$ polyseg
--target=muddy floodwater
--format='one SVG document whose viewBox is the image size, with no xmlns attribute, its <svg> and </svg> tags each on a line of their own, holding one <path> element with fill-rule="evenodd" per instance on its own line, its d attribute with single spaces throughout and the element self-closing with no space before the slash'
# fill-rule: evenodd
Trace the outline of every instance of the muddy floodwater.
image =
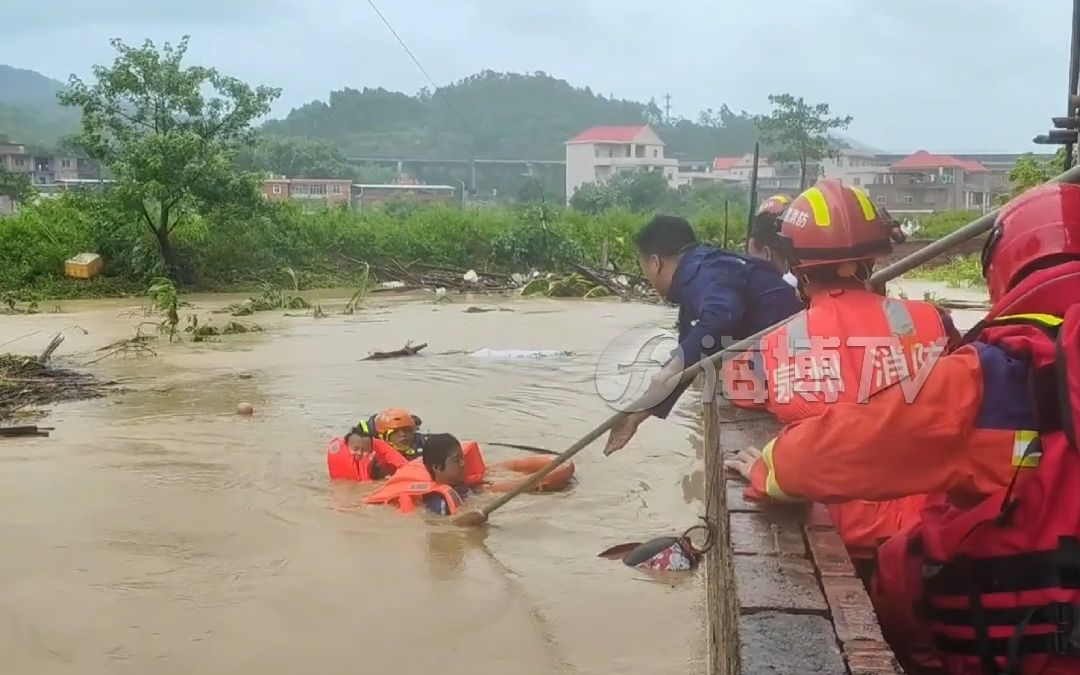
<svg viewBox="0 0 1080 675">
<path fill-rule="evenodd" d="M 13 674 L 424 673 L 475 675 L 482 673 L 699 673 L 704 671 L 704 597 L 700 573 L 657 580 L 596 555 L 606 547 L 684 529 L 695 523 L 701 502 L 694 396 L 667 420 L 645 424 L 631 447 L 605 460 L 599 442 L 577 456 L 577 485 L 565 494 L 521 497 L 494 515 L 488 529 L 468 531 L 379 507 L 360 506 L 368 488 L 327 482 L 324 445 L 366 414 L 389 405 L 406 406 L 422 417 L 424 428 L 465 438 L 542 446 L 560 451 L 612 413 L 593 384 L 599 354 L 614 337 L 636 327 L 671 327 L 675 313 L 663 307 L 613 302 L 466 299 L 435 305 L 429 298 L 376 298 L 354 316 L 341 316 L 328 296 L 320 298 L 330 316 L 318 320 L 266 312 L 240 320 L 262 323 L 268 332 L 200 344 L 156 345 L 157 357 L 107 359 L 88 367 L 102 377 L 120 380 L 127 392 L 103 399 L 56 405 L 40 424 L 56 427 L 51 438 L 0 440 L 0 671 Z M 57 355 L 68 365 L 99 357 L 95 349 L 134 333 L 136 300 L 62 303 L 62 313 L 0 318 L 0 351 L 39 352 L 57 330 L 68 336 Z M 369 351 L 399 348 L 407 340 L 431 344 L 419 357 L 363 363 Z M 535 359 L 470 355 L 479 349 L 568 351 Z M 219 324 L 229 317 L 208 313 L 231 298 L 190 297 L 197 312 Z M 520 451 L 484 446 L 488 461 L 519 455 Z M 253 402 L 257 413 L 250 420 L 233 414 L 238 401 Z M 469 313 L 471 304 L 496 310 Z"/>
<path fill-rule="evenodd" d="M 268 331 L 199 344 L 155 345 L 156 357 L 108 358 L 88 368 L 126 389 L 105 399 L 55 405 L 42 424 L 56 427 L 50 439 L 0 441 L 0 658 L 3 673 L 34 674 L 438 673 L 442 675 L 588 673 L 703 673 L 705 646 L 702 573 L 657 579 L 596 556 L 610 545 L 679 531 L 695 523 L 702 497 L 697 396 L 687 395 L 667 421 L 649 421 L 627 449 L 605 460 L 599 442 L 577 456 L 577 485 L 565 494 L 522 497 L 496 513 L 487 529 L 469 530 L 360 503 L 370 487 L 327 482 L 324 453 L 327 440 L 383 406 L 405 406 L 422 417 L 425 430 L 453 432 L 460 438 L 541 446 L 560 451 L 612 413 L 597 391 L 596 371 L 605 347 L 629 330 L 670 328 L 675 312 L 665 307 L 626 303 L 476 298 L 436 304 L 428 297 L 374 298 L 354 316 L 336 314 L 342 302 L 322 293 L 327 319 L 265 313 L 241 319 L 261 323 Z M 83 364 L 101 355 L 93 350 L 132 335 L 141 317 L 133 300 L 62 303 L 61 313 L 0 318 L 0 351 L 37 353 L 58 330 L 68 337 L 57 355 L 66 364 Z M 369 351 L 395 349 L 408 340 L 431 345 L 417 358 L 363 362 Z M 190 310 L 221 325 L 228 317 L 211 313 L 234 298 L 201 296 Z M 553 350 L 542 358 L 499 358 L 498 350 Z M 489 462 L 521 453 L 485 444 Z M 255 404 L 253 419 L 233 414 L 241 400 Z M 978 313 L 960 313 L 959 324 L 970 325 Z M 925 285 L 914 284 L 908 294 L 918 298 Z"/>
</svg>

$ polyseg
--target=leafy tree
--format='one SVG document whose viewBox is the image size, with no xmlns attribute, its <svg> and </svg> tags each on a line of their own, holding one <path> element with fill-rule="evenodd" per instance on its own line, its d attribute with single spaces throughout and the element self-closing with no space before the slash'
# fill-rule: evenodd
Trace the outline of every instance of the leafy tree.
<svg viewBox="0 0 1080 675">
<path fill-rule="evenodd" d="M 1040 161 L 1031 153 L 1027 153 L 1019 157 L 1008 175 L 1011 186 L 1011 193 L 1006 199 L 1017 196 L 1027 190 L 1043 183 L 1063 172 L 1065 160 L 1064 148 L 1060 148 L 1052 159 L 1045 161 Z"/>
<path fill-rule="evenodd" d="M 8 197 L 14 204 L 19 204 L 24 203 L 31 199 L 36 193 L 28 174 L 21 172 L 13 172 L 0 168 L 0 196 Z"/>
<path fill-rule="evenodd" d="M 595 215 L 623 206 L 622 201 L 623 196 L 617 188 L 605 182 L 599 183 L 586 183 L 578 186 L 570 200 L 570 206 L 575 209 L 584 213 Z"/>
<path fill-rule="evenodd" d="M 355 168 L 348 164 L 341 152 L 326 142 L 300 137 L 285 137 L 269 135 L 260 135 L 255 142 L 241 150 L 237 162 L 244 169 L 261 170 L 290 177 L 305 178 L 354 178 Z"/>
<path fill-rule="evenodd" d="M 251 122 L 268 112 L 270 103 L 281 93 L 276 89 L 251 86 L 206 67 L 182 65 L 189 39 L 186 35 L 177 46 L 165 43 L 160 50 L 149 39 L 140 47 L 129 46 L 117 39 L 111 43 L 118 53 L 111 67 L 94 66 L 94 84 L 89 84 L 72 75 L 69 89 L 57 94 L 62 103 L 82 110 L 82 126 L 75 142 L 91 157 L 104 163 L 116 181 L 115 193 L 126 207 L 137 213 L 157 241 L 167 272 L 176 279 L 181 275 L 180 259 L 170 236 L 194 214 L 206 212 L 216 206 L 235 204 L 258 204 L 257 174 L 236 168 L 235 155 L 252 137 Z"/>
<path fill-rule="evenodd" d="M 598 214 L 612 209 L 621 208 L 637 212 L 651 212 L 665 209 L 674 205 L 677 195 L 669 186 L 663 173 L 659 171 L 634 171 L 619 173 L 603 183 L 587 183 L 578 188 L 569 203 L 572 207 L 585 213 Z"/>
<path fill-rule="evenodd" d="M 851 116 L 832 116 L 828 103 L 809 104 L 801 97 L 797 98 L 789 94 L 769 95 L 769 102 L 775 107 L 768 116 L 758 116 L 756 120 L 765 143 L 776 147 L 770 151 L 771 159 L 782 162 L 798 162 L 800 167 L 800 190 L 806 186 L 808 165 L 811 161 L 819 161 L 832 154 L 828 135 L 831 130 L 848 128 L 852 120 Z"/>
</svg>

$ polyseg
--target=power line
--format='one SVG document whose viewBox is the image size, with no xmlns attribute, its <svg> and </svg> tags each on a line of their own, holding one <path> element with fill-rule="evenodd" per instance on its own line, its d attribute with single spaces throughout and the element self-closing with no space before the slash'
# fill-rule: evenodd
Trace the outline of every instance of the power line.
<svg viewBox="0 0 1080 675">
<path fill-rule="evenodd" d="M 378 16 L 385 26 L 402 47 L 414 63 L 423 74 L 434 89 L 438 88 L 434 81 L 420 62 L 396 31 L 379 9 L 373 0 L 368 0 L 368 3 Z"/>
<path fill-rule="evenodd" d="M 367 0 L 367 2 L 385 26 L 401 46 L 413 62 L 425 77 L 432 88 L 434 95 L 441 96 L 447 105 L 466 127 L 469 126 L 463 115 L 456 109 L 450 99 L 443 93 L 419 60 L 393 27 L 377 6 L 373 0 Z"/>
</svg>

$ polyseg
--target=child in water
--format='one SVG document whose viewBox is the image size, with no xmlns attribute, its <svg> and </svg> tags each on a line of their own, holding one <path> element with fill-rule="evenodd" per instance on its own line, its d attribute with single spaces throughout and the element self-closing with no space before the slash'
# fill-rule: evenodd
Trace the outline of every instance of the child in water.
<svg viewBox="0 0 1080 675">
<path fill-rule="evenodd" d="M 460 443 L 453 435 L 443 433 L 430 435 L 426 440 L 422 461 L 434 483 L 449 486 L 462 502 L 472 492 L 465 482 L 465 465 L 463 452 Z M 451 513 L 450 507 L 442 494 L 432 493 L 424 497 L 423 501 L 428 510 L 437 515 L 445 516 Z"/>
</svg>

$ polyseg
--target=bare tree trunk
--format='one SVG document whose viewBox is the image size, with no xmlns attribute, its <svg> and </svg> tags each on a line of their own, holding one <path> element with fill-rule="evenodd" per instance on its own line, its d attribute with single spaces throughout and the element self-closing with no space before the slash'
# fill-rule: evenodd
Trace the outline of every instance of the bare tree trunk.
<svg viewBox="0 0 1080 675">
<path fill-rule="evenodd" d="M 800 158 L 800 176 L 799 189 L 800 193 L 806 189 L 807 167 L 807 161 L 805 155 Z"/>
<path fill-rule="evenodd" d="M 172 244 L 169 223 L 169 207 L 162 205 L 160 212 L 158 224 L 154 229 L 167 276 L 178 284 L 182 282 L 180 261 L 176 251 Z"/>
</svg>

